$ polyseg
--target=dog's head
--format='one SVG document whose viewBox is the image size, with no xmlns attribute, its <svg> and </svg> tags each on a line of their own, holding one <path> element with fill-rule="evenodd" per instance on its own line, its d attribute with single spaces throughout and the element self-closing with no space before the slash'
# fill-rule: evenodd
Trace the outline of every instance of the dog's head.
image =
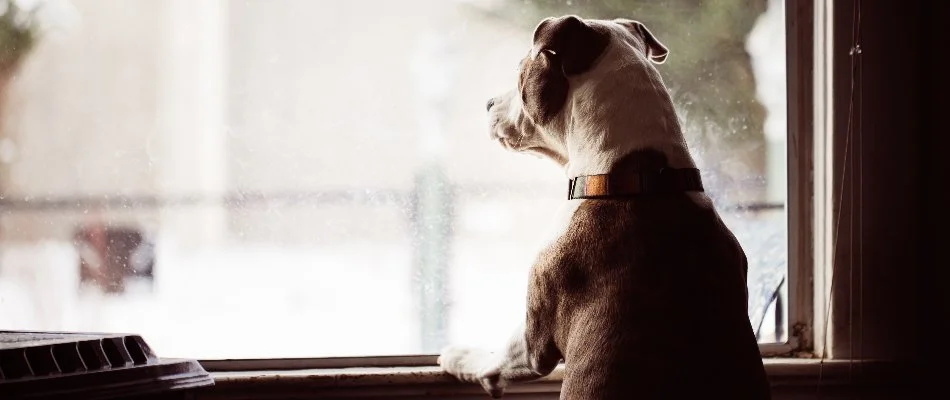
<svg viewBox="0 0 950 400">
<path fill-rule="evenodd" d="M 658 73 L 652 65 L 664 63 L 669 51 L 641 22 L 625 19 L 603 20 L 584 19 L 574 16 L 565 16 L 557 18 L 548 18 L 540 22 L 534 30 L 532 48 L 519 64 L 517 89 L 488 101 L 491 138 L 501 143 L 508 150 L 541 154 L 565 166 L 569 161 L 568 144 L 573 140 L 568 136 L 581 125 L 587 126 L 586 132 L 596 131 L 598 126 L 607 130 L 613 113 L 629 111 L 630 106 L 639 106 L 632 112 L 648 114 L 652 111 L 647 104 L 653 102 L 653 94 L 668 97 Z"/>
</svg>

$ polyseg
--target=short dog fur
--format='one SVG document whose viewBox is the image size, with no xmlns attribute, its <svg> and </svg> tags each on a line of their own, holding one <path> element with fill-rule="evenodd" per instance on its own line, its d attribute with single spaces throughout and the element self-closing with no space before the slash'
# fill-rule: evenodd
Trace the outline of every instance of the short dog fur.
<svg viewBox="0 0 950 400">
<path fill-rule="evenodd" d="M 561 399 L 770 399 L 770 389 L 747 312 L 747 261 L 743 250 L 702 191 L 641 195 L 619 199 L 581 199 L 566 201 L 548 243 L 540 252 L 530 272 L 525 321 L 502 351 L 494 352 L 455 346 L 444 348 L 438 362 L 446 372 L 462 380 L 480 384 L 493 397 L 500 398 L 509 384 L 548 376 L 562 359 L 565 365 Z M 540 154 L 564 168 L 568 177 L 608 173 L 620 176 L 654 168 L 695 168 L 669 94 L 654 64 L 662 64 L 670 52 L 642 23 L 627 19 L 597 20 L 566 16 L 544 19 L 535 29 L 531 50 L 521 62 L 517 89 L 489 101 L 490 136 L 508 150 Z"/>
</svg>

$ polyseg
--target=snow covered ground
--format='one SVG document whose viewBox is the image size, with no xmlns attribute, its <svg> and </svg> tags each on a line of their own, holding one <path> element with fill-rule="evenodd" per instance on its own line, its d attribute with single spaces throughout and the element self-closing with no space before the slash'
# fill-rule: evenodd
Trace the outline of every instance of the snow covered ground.
<svg viewBox="0 0 950 400">
<path fill-rule="evenodd" d="M 143 334 L 160 355 L 204 358 L 309 357 L 402 354 L 420 353 L 418 316 L 415 311 L 411 247 L 409 243 L 341 242 L 328 247 L 255 245 L 239 245 L 185 253 L 171 244 L 158 242 L 155 285 L 133 281 L 124 295 L 108 295 L 78 287 L 78 255 L 70 243 L 49 241 L 28 245 L 0 247 L 0 325 L 5 329 L 31 329 L 130 332 Z M 527 273 L 534 251 L 523 243 L 505 243 L 494 240 L 458 238 L 454 243 L 449 282 L 448 340 L 486 346 L 501 344 L 522 315 Z M 753 262 L 750 282 L 753 288 L 784 273 L 784 225 L 774 219 L 767 221 L 730 220 Z"/>
</svg>

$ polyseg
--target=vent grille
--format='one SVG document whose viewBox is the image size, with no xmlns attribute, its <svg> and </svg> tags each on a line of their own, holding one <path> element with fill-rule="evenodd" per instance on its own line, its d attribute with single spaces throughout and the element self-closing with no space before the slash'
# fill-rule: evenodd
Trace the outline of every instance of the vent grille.
<svg viewBox="0 0 950 400">
<path fill-rule="evenodd" d="M 158 393 L 187 391 L 214 385 L 214 380 L 195 359 L 159 358 L 140 336 L 127 334 L 13 331 L 0 331 L 0 400 L 98 399 L 127 398 L 140 398 Z"/>
<path fill-rule="evenodd" d="M 122 335 L 80 340 L 67 336 L 59 337 L 54 334 L 38 334 L 31 338 L 15 337 L 9 334 L 0 333 L 0 378 L 7 381 L 20 380 L 58 375 L 99 371 L 155 364 L 159 359 L 139 335 Z"/>
</svg>

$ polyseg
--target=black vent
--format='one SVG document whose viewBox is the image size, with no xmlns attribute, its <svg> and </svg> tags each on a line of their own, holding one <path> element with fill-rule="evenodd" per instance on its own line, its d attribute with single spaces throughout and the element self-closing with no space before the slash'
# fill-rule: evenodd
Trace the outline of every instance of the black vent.
<svg viewBox="0 0 950 400">
<path fill-rule="evenodd" d="M 20 379 L 112 369 L 118 369 L 133 366 L 147 365 L 159 359 L 138 335 L 121 335 L 76 341 L 74 337 L 67 337 L 55 334 L 44 333 L 32 334 L 20 334 L 15 337 L 10 333 L 0 333 L 0 377 L 7 381 Z"/>
<path fill-rule="evenodd" d="M 120 394 L 128 398 L 138 398 L 143 395 L 174 391 L 186 391 L 215 384 L 213 380 L 196 360 L 186 359 L 163 359 L 158 357 L 141 337 L 137 335 L 54 332 L 0 331 L 0 399 L 36 400 L 54 398 L 74 399 L 87 398 L 114 398 Z"/>
</svg>

